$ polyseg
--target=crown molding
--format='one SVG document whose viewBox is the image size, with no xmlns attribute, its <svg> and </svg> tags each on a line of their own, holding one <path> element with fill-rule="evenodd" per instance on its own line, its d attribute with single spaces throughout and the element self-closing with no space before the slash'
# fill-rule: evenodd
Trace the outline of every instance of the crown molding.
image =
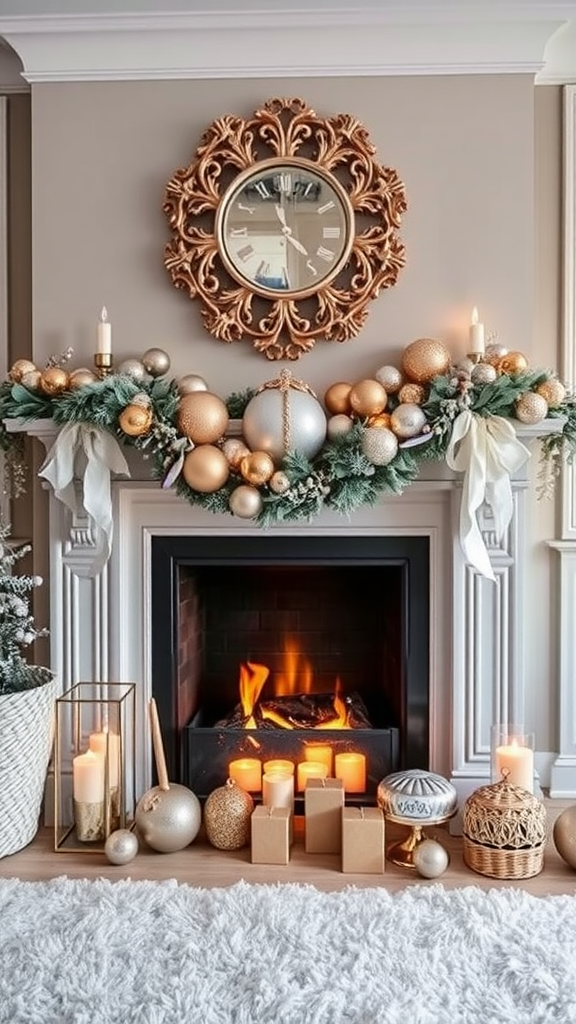
<svg viewBox="0 0 576 1024">
<path fill-rule="evenodd" d="M 29 82 L 192 79 L 218 78 L 460 74 L 531 74 L 536 77 L 545 74 L 545 51 L 552 38 L 564 28 L 569 11 L 576 16 L 576 4 L 425 5 L 346 8 L 338 6 L 288 10 L 271 7 L 265 15 L 254 3 L 249 10 L 175 13 L 55 15 L 0 17 L 0 34 L 22 61 L 22 78 Z"/>
</svg>

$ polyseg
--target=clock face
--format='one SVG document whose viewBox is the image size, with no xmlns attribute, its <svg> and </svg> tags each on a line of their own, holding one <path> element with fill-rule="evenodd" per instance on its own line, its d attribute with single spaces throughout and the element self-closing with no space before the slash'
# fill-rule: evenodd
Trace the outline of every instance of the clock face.
<svg viewBox="0 0 576 1024">
<path fill-rule="evenodd" d="M 302 159 L 272 158 L 261 162 L 238 176 L 226 192 L 217 214 L 215 229 L 221 257 L 227 269 L 236 280 L 263 295 L 295 294 L 301 297 L 312 294 L 335 278 L 347 262 L 354 238 L 354 214 L 346 191 L 332 174 L 319 169 L 313 162 Z"/>
</svg>

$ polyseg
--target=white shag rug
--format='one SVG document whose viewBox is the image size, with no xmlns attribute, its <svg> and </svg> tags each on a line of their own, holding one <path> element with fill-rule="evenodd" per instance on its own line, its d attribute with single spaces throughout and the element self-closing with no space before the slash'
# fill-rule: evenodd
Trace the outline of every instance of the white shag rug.
<svg viewBox="0 0 576 1024">
<path fill-rule="evenodd" d="M 534 897 L 514 888 L 483 890 L 471 886 L 449 892 L 439 884 L 415 885 L 395 895 L 381 888 L 354 888 L 328 893 L 297 884 L 254 885 L 243 882 L 221 889 L 199 889 L 175 882 L 79 881 L 60 878 L 43 883 L 0 880 L 0 1024 L 573 1024 L 576 1020 L 576 896 Z"/>
</svg>

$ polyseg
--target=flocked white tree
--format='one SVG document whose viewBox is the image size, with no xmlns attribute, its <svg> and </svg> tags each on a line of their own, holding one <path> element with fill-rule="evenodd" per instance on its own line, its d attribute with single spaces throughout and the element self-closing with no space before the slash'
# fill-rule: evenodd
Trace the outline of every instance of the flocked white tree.
<svg viewBox="0 0 576 1024">
<path fill-rule="evenodd" d="M 15 549 L 8 542 L 11 527 L 0 524 L 0 696 L 40 686 L 52 679 L 52 673 L 48 668 L 30 664 L 22 654 L 22 649 L 29 647 L 35 640 L 48 634 L 48 629 L 37 629 L 30 611 L 29 593 L 43 582 L 40 576 L 18 575 L 13 572 L 14 565 L 31 550 L 28 544 Z"/>
</svg>

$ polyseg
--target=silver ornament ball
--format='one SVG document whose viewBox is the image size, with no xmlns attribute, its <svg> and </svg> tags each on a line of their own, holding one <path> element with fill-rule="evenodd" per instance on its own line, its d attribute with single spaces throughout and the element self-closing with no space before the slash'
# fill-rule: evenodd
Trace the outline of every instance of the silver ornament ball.
<svg viewBox="0 0 576 1024">
<path fill-rule="evenodd" d="M 138 802 L 135 812 L 135 819 L 139 834 L 152 849 L 163 853 L 174 852 L 184 849 L 196 838 L 201 824 L 201 807 L 197 796 L 187 787 L 177 784 L 171 784 L 167 790 L 156 786 L 145 793 Z"/>
<path fill-rule="evenodd" d="M 196 391 L 207 391 L 209 390 L 207 382 L 201 376 L 194 374 L 187 374 L 179 379 L 177 385 L 178 392 L 181 396 L 189 394 Z"/>
<path fill-rule="evenodd" d="M 378 369 L 374 375 L 374 377 L 385 389 L 388 394 L 394 394 L 398 392 L 403 383 L 404 378 L 400 370 L 392 365 L 385 365 Z"/>
<path fill-rule="evenodd" d="M 475 385 L 482 385 L 492 383 L 496 380 L 498 374 L 497 373 L 496 367 L 489 363 L 480 362 L 471 369 L 470 374 L 470 378 Z"/>
<path fill-rule="evenodd" d="M 170 367 L 170 357 L 164 350 L 157 348 L 150 348 L 142 355 L 142 362 L 146 372 L 153 377 L 157 377 L 166 373 Z"/>
<path fill-rule="evenodd" d="M 347 414 L 335 414 L 329 418 L 327 426 L 327 435 L 330 440 L 334 440 L 339 437 L 346 435 L 351 429 L 353 425 L 352 419 Z"/>
<path fill-rule="evenodd" d="M 445 871 L 449 863 L 449 856 L 445 848 L 438 841 L 431 839 L 425 839 L 416 845 L 412 855 L 413 863 L 419 875 L 422 877 L 430 879 L 438 877 Z"/>
<path fill-rule="evenodd" d="M 297 451 L 312 459 L 320 450 L 326 439 L 327 419 L 321 404 L 312 394 L 290 388 L 286 394 L 275 388 L 267 388 L 255 395 L 248 404 L 245 410 L 242 423 L 242 431 L 245 441 L 252 450 L 267 451 L 277 464 L 281 464 L 288 450 Z"/>
<path fill-rule="evenodd" d="M 280 495 L 286 493 L 289 489 L 291 485 L 290 479 L 286 473 L 282 471 L 276 471 L 270 479 L 269 484 L 271 490 L 275 493 Z"/>
<path fill-rule="evenodd" d="M 362 452 L 373 465 L 382 466 L 389 464 L 394 458 L 398 451 L 398 439 L 395 433 L 391 430 L 385 427 L 369 427 L 365 429 L 362 439 Z"/>
<path fill-rule="evenodd" d="M 111 833 L 106 840 L 104 848 L 105 855 L 109 862 L 114 865 L 123 865 L 128 863 L 135 857 L 138 852 L 139 846 L 138 839 L 134 832 L 127 829 L 120 829 Z"/>
<path fill-rule="evenodd" d="M 394 433 L 401 439 L 406 439 L 414 437 L 421 433 L 427 422 L 426 417 L 420 406 L 414 403 L 401 403 L 391 414 L 391 427 Z"/>
<path fill-rule="evenodd" d="M 136 381 L 142 381 L 147 375 L 146 370 L 141 360 L 134 358 L 127 358 L 118 364 L 115 368 L 115 373 L 118 375 L 122 375 L 127 376 Z"/>
<path fill-rule="evenodd" d="M 241 518 L 249 519 L 258 515 L 262 508 L 263 502 L 260 492 L 254 487 L 246 483 L 235 488 L 230 495 L 229 500 L 229 506 L 233 514 Z"/>
</svg>

